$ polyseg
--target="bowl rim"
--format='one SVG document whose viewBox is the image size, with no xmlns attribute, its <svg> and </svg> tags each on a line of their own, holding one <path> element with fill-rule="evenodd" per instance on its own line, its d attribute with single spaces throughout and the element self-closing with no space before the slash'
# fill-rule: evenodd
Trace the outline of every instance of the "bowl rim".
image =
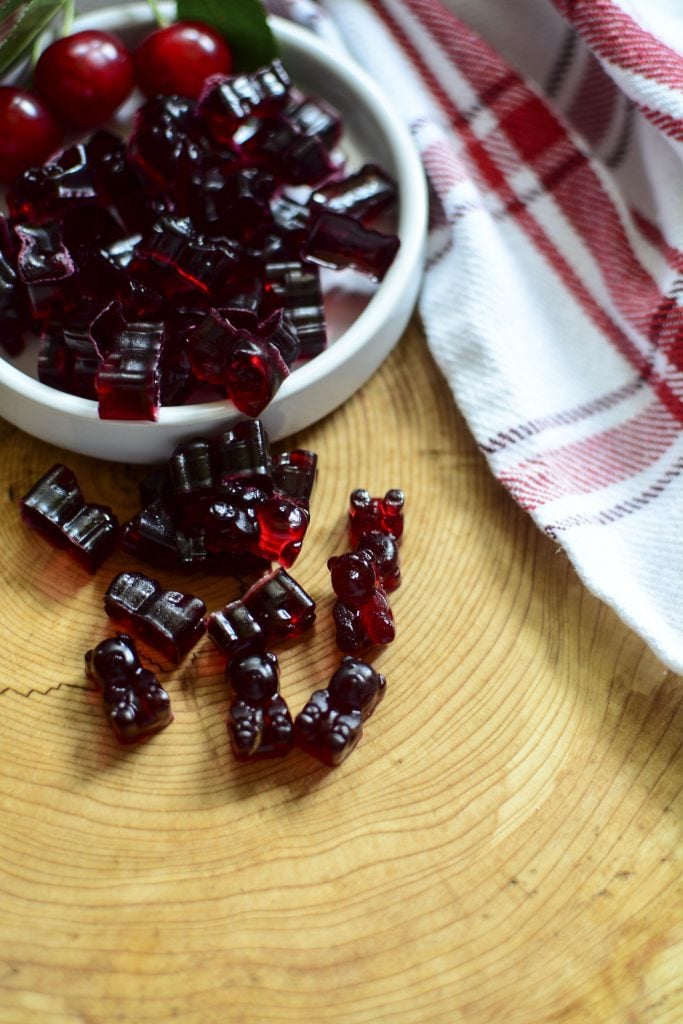
<svg viewBox="0 0 683 1024">
<path fill-rule="evenodd" d="M 290 49 L 311 54 L 327 65 L 344 81 L 363 93 L 364 102 L 382 128 L 395 165 L 395 175 L 401 198 L 397 230 L 401 243 L 397 254 L 383 279 L 359 315 L 326 350 L 294 370 L 285 380 L 269 404 L 275 410 L 280 401 L 290 400 L 322 376 L 326 377 L 354 358 L 369 336 L 375 335 L 389 319 L 396 295 L 410 288 L 414 273 L 421 275 L 426 237 L 428 209 L 426 180 L 420 159 L 408 129 L 375 83 L 350 55 L 340 51 L 308 29 L 276 15 L 269 15 L 268 20 L 279 42 Z M 32 377 L 0 355 L 0 385 L 35 404 L 89 422 L 101 422 L 96 401 L 60 391 Z M 174 406 L 160 406 L 155 421 L 111 420 L 111 426 L 182 427 L 189 423 L 213 422 L 220 418 L 239 416 L 239 411 L 227 398 L 215 401 Z M 124 23 L 135 26 L 154 22 L 147 2 L 131 2 L 80 13 L 73 22 L 74 31 L 84 24 L 91 28 L 114 29 Z M 175 4 L 161 3 L 160 7 L 171 12 Z"/>
</svg>

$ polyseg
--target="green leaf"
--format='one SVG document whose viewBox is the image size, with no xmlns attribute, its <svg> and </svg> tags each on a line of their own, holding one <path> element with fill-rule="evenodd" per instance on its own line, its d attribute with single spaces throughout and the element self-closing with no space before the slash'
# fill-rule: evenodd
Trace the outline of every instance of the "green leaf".
<svg viewBox="0 0 683 1024">
<path fill-rule="evenodd" d="M 0 21 L 18 12 L 18 17 L 11 30 L 0 44 L 0 76 L 9 70 L 21 57 L 25 56 L 35 40 L 55 16 L 66 4 L 68 0 L 26 0 L 22 3 L 17 0 L 6 0 L 0 6 Z"/>
<path fill-rule="evenodd" d="M 265 10 L 259 0 L 177 0 L 177 20 L 194 20 L 206 23 L 215 29 L 224 37 L 232 52 L 234 61 L 234 70 L 240 72 L 251 71 L 272 61 L 278 54 L 277 44 L 266 18 Z"/>
</svg>

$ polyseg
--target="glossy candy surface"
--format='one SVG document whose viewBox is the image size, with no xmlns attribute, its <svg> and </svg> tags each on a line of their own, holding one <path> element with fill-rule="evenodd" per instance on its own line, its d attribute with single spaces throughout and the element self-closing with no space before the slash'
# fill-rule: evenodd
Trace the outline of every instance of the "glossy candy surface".
<svg viewBox="0 0 683 1024">
<path fill-rule="evenodd" d="M 310 359 L 324 350 L 327 344 L 327 333 L 320 276 L 318 267 L 295 260 L 290 260 L 285 262 L 272 262 L 265 265 L 264 280 L 267 300 L 272 304 L 283 307 L 296 333 L 299 343 L 299 358 Z"/>
<path fill-rule="evenodd" d="M 260 575 L 269 569 L 273 560 L 289 567 L 299 554 L 309 523 L 309 504 L 317 473 L 316 453 L 297 450 L 272 457 L 266 433 L 261 420 L 243 420 L 213 440 L 200 437 L 177 447 L 166 465 L 142 482 L 141 490 L 142 509 L 123 527 L 123 549 L 152 565 L 170 568 L 200 568 L 204 571 L 241 575 Z"/>
<path fill-rule="evenodd" d="M 349 515 L 350 535 L 353 543 L 357 544 L 362 535 L 375 530 L 392 535 L 398 542 L 403 532 L 403 508 L 405 501 L 404 493 L 400 489 L 394 488 L 387 491 L 383 497 L 371 497 L 367 490 L 358 488 L 352 492 L 350 498 Z"/>
<path fill-rule="evenodd" d="M 206 619 L 207 633 L 218 650 L 229 660 L 235 657 L 264 650 L 266 639 L 264 630 L 241 600 L 235 600 L 208 615 Z"/>
<path fill-rule="evenodd" d="M 364 723 L 382 699 L 386 688 L 386 679 L 365 662 L 347 655 L 342 660 L 326 689 L 315 691 L 294 721 L 295 743 L 303 750 L 330 766 L 339 765 L 356 747 L 362 736 Z"/>
<path fill-rule="evenodd" d="M 104 598 L 105 611 L 112 619 L 156 647 L 174 662 L 178 662 L 197 642 L 205 632 L 204 616 L 207 608 L 202 601 L 193 595 L 176 591 L 163 591 L 158 582 L 140 573 L 122 571 L 109 585 Z"/>
<path fill-rule="evenodd" d="M 11 181 L 8 200 L 12 216 L 9 247 L 0 248 L 0 301 L 11 325 L 3 342 L 10 353 L 20 352 L 25 334 L 40 333 L 39 378 L 45 384 L 98 402 L 99 416 L 116 420 L 156 420 L 161 405 L 227 400 L 246 416 L 259 417 L 296 365 L 323 352 L 328 342 L 319 266 L 353 267 L 379 280 L 399 245 L 396 236 L 368 230 L 359 219 L 374 214 L 390 189 L 377 170 L 365 168 L 356 182 L 344 174 L 338 150 L 342 124 L 334 111 L 294 89 L 279 59 L 247 75 L 208 77 L 198 102 L 186 94 L 153 95 L 137 110 L 128 142 L 101 128 L 55 155 L 47 166 L 30 168 Z M 66 340 L 64 329 L 75 316 L 81 337 L 95 342 L 87 352 Z M 117 302 L 127 330 L 112 327 L 112 303 Z"/>
<path fill-rule="evenodd" d="M 119 531 L 118 521 L 109 507 L 96 504 L 86 504 L 74 473 L 65 465 L 57 463 L 41 478 L 21 500 L 20 505 L 22 516 L 25 522 L 36 529 L 52 543 L 67 550 L 88 571 L 93 573 L 111 552 L 117 543 Z"/>
<path fill-rule="evenodd" d="M 346 214 L 324 212 L 315 218 L 301 250 L 302 257 L 324 266 L 337 269 L 350 268 L 366 275 L 374 280 L 382 281 L 398 250 L 399 244 L 398 238 L 365 227 L 358 221 Z"/>
<path fill-rule="evenodd" d="M 100 416 L 110 419 L 140 419 L 155 420 L 158 409 L 161 378 L 161 362 L 164 337 L 164 326 L 162 322 L 152 320 L 127 322 L 122 318 L 121 324 L 109 340 L 108 351 L 97 367 L 95 387 L 99 402 Z"/>
<path fill-rule="evenodd" d="M 199 112 L 208 125 L 213 138 L 219 142 L 230 143 L 237 128 L 251 118 L 271 117 L 284 107 L 288 100 L 291 82 L 280 60 L 274 60 L 271 64 L 252 73 L 230 77 L 216 76 L 209 79 L 199 99 Z"/>
<path fill-rule="evenodd" d="M 229 710 L 228 727 L 233 753 L 239 761 L 246 761 L 285 756 L 293 747 L 293 721 L 287 705 L 279 691 L 279 666 L 277 656 L 271 652 L 251 653 L 233 658 L 227 666 L 226 675 L 234 695 Z"/>
<path fill-rule="evenodd" d="M 273 458 L 273 482 L 278 490 L 296 501 L 305 509 L 309 509 L 311 496 L 317 479 L 317 472 L 318 458 L 316 453 L 302 449 L 296 449 L 289 452 L 284 452 Z"/>
<path fill-rule="evenodd" d="M 365 223 L 393 204 L 397 199 L 396 185 L 381 168 L 373 164 L 366 164 L 351 175 L 324 183 L 312 192 L 309 202 L 314 209 L 323 209 L 328 212 L 349 215 Z"/>
<path fill-rule="evenodd" d="M 392 534 L 374 530 L 361 535 L 356 547 L 357 551 L 364 550 L 371 555 L 375 564 L 383 589 L 388 592 L 395 590 L 401 582 L 400 560 L 397 542 Z"/>
<path fill-rule="evenodd" d="M 242 600 L 247 609 L 263 630 L 269 644 L 272 640 L 298 637 L 313 626 L 316 615 L 316 603 L 297 582 L 284 569 L 279 568 L 256 581 L 244 596 Z"/>
<path fill-rule="evenodd" d="M 336 642 L 340 650 L 352 653 L 362 651 L 377 645 L 387 645 L 393 641 L 395 634 L 393 615 L 379 578 L 373 557 L 369 552 L 362 550 L 332 557 L 328 561 L 333 589 L 337 597 L 332 612 L 336 628 Z"/>
<path fill-rule="evenodd" d="M 169 695 L 159 684 L 155 675 L 142 666 L 133 638 L 125 634 L 119 634 L 114 638 L 107 638 L 85 654 L 86 674 L 102 689 L 104 706 L 110 726 L 121 743 L 129 743 L 164 728 L 174 719 Z"/>
</svg>

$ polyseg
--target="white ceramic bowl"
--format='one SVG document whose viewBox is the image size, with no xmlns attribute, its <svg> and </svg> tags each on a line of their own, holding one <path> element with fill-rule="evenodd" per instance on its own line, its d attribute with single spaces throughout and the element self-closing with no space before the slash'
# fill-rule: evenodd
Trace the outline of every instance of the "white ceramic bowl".
<svg viewBox="0 0 683 1024">
<path fill-rule="evenodd" d="M 351 272 L 323 272 L 330 345 L 321 355 L 293 370 L 261 417 L 273 441 L 313 423 L 341 404 L 371 376 L 401 336 L 415 304 L 423 266 L 427 213 L 426 187 L 422 168 L 409 133 L 385 97 L 359 66 L 330 48 L 306 30 L 276 17 L 271 22 L 280 46 L 282 59 L 295 83 L 305 92 L 326 99 L 341 113 L 345 128 L 342 148 L 346 151 L 350 168 L 369 160 L 382 166 L 398 182 L 399 204 L 395 229 L 401 241 L 399 252 L 382 282 L 375 287 Z M 35 380 L 36 348 L 32 343 L 18 360 L 0 357 L 0 415 L 25 431 L 71 451 L 118 461 L 145 463 L 165 460 L 177 444 L 199 435 L 213 435 L 242 416 L 229 401 L 160 408 L 157 422 L 101 420 L 95 402 L 65 394 Z M 77 19 L 73 29 L 89 27 L 117 31 L 132 42 L 152 27 L 147 3 L 131 3 L 92 12 Z"/>
</svg>

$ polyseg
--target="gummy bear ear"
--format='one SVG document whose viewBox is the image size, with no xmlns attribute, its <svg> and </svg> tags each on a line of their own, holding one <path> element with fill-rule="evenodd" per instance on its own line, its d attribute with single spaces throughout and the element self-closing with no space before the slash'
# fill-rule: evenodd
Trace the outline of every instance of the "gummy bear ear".
<svg viewBox="0 0 683 1024">
<path fill-rule="evenodd" d="M 350 504 L 355 509 L 359 509 L 364 508 L 369 505 L 371 500 L 369 492 L 364 489 L 355 489 L 350 496 Z"/>
<path fill-rule="evenodd" d="M 331 556 L 327 562 L 327 567 L 331 572 L 337 563 L 339 559 L 339 556 Z"/>
<path fill-rule="evenodd" d="M 276 669 L 278 665 L 278 660 L 277 655 L 273 652 L 265 652 L 264 658 Z"/>
<path fill-rule="evenodd" d="M 391 489 L 386 492 L 384 499 L 385 503 L 399 510 L 403 507 L 405 499 L 404 492 L 399 489 Z"/>
</svg>

